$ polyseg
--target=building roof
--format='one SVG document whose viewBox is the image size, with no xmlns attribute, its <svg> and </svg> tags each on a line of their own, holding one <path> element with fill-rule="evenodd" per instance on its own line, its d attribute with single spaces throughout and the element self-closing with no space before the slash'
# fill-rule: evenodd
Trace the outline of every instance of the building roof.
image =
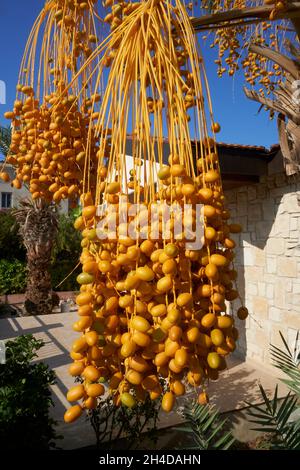
<svg viewBox="0 0 300 470">
<path fill-rule="evenodd" d="M 230 153 L 234 152 L 236 154 L 242 155 L 246 153 L 254 157 L 258 157 L 271 158 L 271 160 L 280 149 L 280 144 L 273 144 L 269 149 L 264 146 L 259 146 L 239 144 L 230 144 L 223 142 L 217 142 L 217 146 L 220 151 L 226 152 L 227 148 Z"/>
</svg>

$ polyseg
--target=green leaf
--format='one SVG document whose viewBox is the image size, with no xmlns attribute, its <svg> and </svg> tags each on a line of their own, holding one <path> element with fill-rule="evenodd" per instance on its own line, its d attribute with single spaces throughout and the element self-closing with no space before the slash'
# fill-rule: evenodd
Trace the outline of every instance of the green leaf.
<svg viewBox="0 0 300 470">
<path fill-rule="evenodd" d="M 191 434 L 191 436 L 197 445 L 196 449 L 211 449 L 226 450 L 231 447 L 235 440 L 230 431 L 225 431 L 226 419 L 221 419 L 218 411 L 209 405 L 201 405 L 193 402 L 185 406 L 183 414 L 187 422 L 185 426 L 181 428 L 177 427 L 176 430 Z"/>
</svg>

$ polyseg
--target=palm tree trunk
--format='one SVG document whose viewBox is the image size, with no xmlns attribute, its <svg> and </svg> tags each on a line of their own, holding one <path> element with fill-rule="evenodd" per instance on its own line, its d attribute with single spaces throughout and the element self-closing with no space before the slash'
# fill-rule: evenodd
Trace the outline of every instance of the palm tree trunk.
<svg viewBox="0 0 300 470">
<path fill-rule="evenodd" d="M 28 249 L 27 256 L 27 268 L 28 270 L 27 283 L 25 295 L 25 305 L 26 315 L 42 315 L 51 314 L 54 306 L 58 304 L 58 295 L 52 292 L 51 279 L 49 269 L 51 259 L 52 243 L 50 241 L 46 246 L 34 245 Z"/>
</svg>

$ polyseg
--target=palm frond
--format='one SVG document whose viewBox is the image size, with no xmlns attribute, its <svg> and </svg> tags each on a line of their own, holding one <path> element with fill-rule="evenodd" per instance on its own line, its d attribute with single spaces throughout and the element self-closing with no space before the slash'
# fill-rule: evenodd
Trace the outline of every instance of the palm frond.
<svg viewBox="0 0 300 470">
<path fill-rule="evenodd" d="M 56 206 L 50 204 L 41 199 L 34 200 L 25 198 L 20 201 L 18 207 L 12 210 L 12 213 L 19 225 L 19 233 L 26 248 L 32 245 L 33 240 L 38 244 L 42 245 L 46 248 L 48 246 L 52 248 L 53 242 L 56 239 L 58 227 L 58 219 Z"/>
<path fill-rule="evenodd" d="M 291 417 L 297 408 L 297 398 L 291 395 L 290 391 L 283 400 L 278 400 L 278 385 L 276 386 L 273 398 L 269 399 L 262 385 L 259 385 L 260 390 L 263 401 L 263 404 L 257 405 L 251 405 L 247 412 L 250 417 L 249 421 L 257 426 L 252 430 L 271 434 L 272 447 L 278 449 L 288 449 L 293 450 L 300 449 L 300 428 L 299 423 L 291 421 Z"/>
<path fill-rule="evenodd" d="M 287 375 L 290 379 L 279 379 L 287 385 L 292 392 L 297 394 L 300 398 L 300 360 L 299 355 L 300 353 L 298 344 L 299 336 L 299 332 L 297 333 L 295 341 L 295 345 L 292 351 L 290 349 L 286 341 L 281 332 L 279 332 L 285 349 L 283 350 L 278 347 L 274 345 L 271 345 L 270 349 L 272 361 L 274 366 L 279 369 Z"/>
<path fill-rule="evenodd" d="M 185 406 L 183 411 L 183 415 L 186 421 L 186 425 L 184 427 L 178 428 L 178 431 L 182 431 L 191 434 L 196 446 L 190 447 L 192 449 L 209 450 L 226 450 L 230 448 L 235 440 L 230 431 L 225 431 L 225 425 L 228 421 L 225 419 L 221 419 L 218 411 L 209 405 L 201 405 L 197 403 L 193 403 Z"/>
</svg>

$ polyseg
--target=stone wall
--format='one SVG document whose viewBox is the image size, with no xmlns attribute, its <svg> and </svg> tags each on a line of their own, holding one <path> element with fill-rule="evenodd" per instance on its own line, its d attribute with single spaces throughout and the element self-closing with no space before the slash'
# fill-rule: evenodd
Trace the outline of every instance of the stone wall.
<svg viewBox="0 0 300 470">
<path fill-rule="evenodd" d="M 300 242 L 299 238 L 300 228 L 300 177 L 288 177 L 282 172 L 274 175 L 262 177 L 259 183 L 226 191 L 227 200 L 230 208 L 233 222 L 240 222 L 243 226 L 243 233 L 236 236 L 237 246 L 235 264 L 239 274 L 238 286 L 241 296 L 249 310 L 250 314 L 246 322 L 238 322 L 238 326 L 241 331 L 240 339 L 237 353 L 269 364 L 269 344 L 282 345 L 279 334 L 280 330 L 291 345 L 294 344 L 297 331 L 300 327 Z M 239 306 L 237 300 L 235 307 Z"/>
</svg>

